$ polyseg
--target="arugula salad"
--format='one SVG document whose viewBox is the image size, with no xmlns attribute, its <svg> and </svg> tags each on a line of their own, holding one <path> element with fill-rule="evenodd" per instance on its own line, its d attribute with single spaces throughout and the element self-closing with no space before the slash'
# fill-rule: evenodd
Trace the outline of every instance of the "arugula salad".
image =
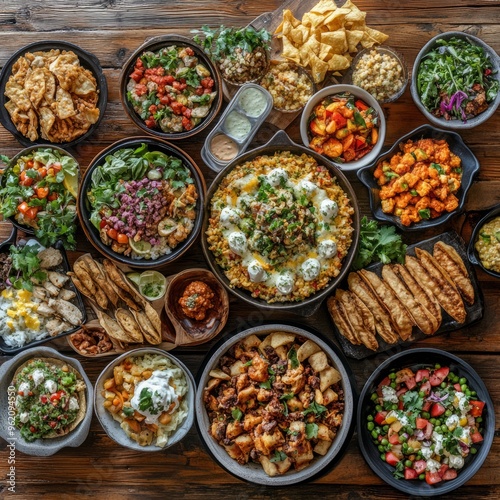
<svg viewBox="0 0 500 500">
<path fill-rule="evenodd" d="M 159 130 L 166 133 L 178 133 L 190 131 L 200 123 L 209 113 L 213 102 L 217 94 L 214 78 L 209 69 L 201 62 L 191 47 L 171 45 L 154 52 L 146 51 L 138 58 L 129 79 L 127 87 L 127 100 L 148 128 Z"/>
<path fill-rule="evenodd" d="M 417 88 L 421 101 L 428 111 L 439 117 L 443 117 L 447 120 L 460 119 L 465 123 L 469 119 L 485 111 L 498 94 L 500 83 L 488 54 L 482 47 L 474 44 L 466 39 L 454 37 L 448 40 L 437 40 L 435 48 L 423 57 L 418 70 L 417 81 Z"/>
<path fill-rule="evenodd" d="M 104 162 L 92 171 L 90 189 L 86 192 L 90 205 L 90 221 L 99 232 L 101 241 L 115 252 L 136 259 L 156 259 L 168 253 L 191 234 L 197 213 L 196 204 L 198 193 L 189 169 L 183 164 L 182 160 L 160 151 L 150 151 L 147 144 L 143 143 L 138 148 L 121 148 L 105 158 Z"/>
<path fill-rule="evenodd" d="M 76 230 L 76 199 L 78 187 L 78 163 L 71 157 L 56 149 L 39 147 L 22 156 L 13 165 L 10 159 L 2 155 L 0 159 L 10 166 L 3 172 L 0 190 L 0 211 L 4 218 L 14 217 L 17 222 L 32 229 L 35 235 L 42 245 L 47 246 L 52 245 L 60 239 L 67 250 L 74 250 L 76 246 L 75 234 Z"/>
</svg>

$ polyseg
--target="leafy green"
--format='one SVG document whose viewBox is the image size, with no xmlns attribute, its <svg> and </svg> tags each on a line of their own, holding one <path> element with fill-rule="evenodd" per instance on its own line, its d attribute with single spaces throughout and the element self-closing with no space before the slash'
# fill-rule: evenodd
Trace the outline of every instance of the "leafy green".
<svg viewBox="0 0 500 500">
<path fill-rule="evenodd" d="M 317 416 L 321 416 L 323 413 L 327 412 L 327 408 L 324 406 L 319 404 L 315 401 L 313 401 L 309 406 L 308 408 L 303 411 L 303 415 L 305 416 L 309 414 L 309 413 L 313 413 Z"/>
<path fill-rule="evenodd" d="M 232 416 L 235 421 L 240 421 L 243 416 L 243 412 L 238 408 L 234 408 L 232 411 Z"/>
<path fill-rule="evenodd" d="M 264 28 L 258 31 L 252 27 L 236 28 L 225 27 L 221 24 L 220 28 L 212 29 L 206 25 L 203 25 L 200 30 L 192 30 L 191 32 L 196 34 L 192 39 L 201 46 L 204 50 L 215 62 L 227 57 L 233 58 L 234 49 L 240 47 L 244 51 L 250 53 L 254 50 L 259 47 L 269 48 L 269 42 L 271 41 L 272 35 Z"/>
<path fill-rule="evenodd" d="M 418 211 L 419 216 L 423 219 L 430 219 L 431 213 L 430 214 L 430 209 L 426 208 L 428 209 L 422 209 Z"/>
<path fill-rule="evenodd" d="M 15 289 L 24 289 L 29 291 L 33 291 L 33 283 L 30 278 L 40 281 L 44 281 L 47 277 L 47 274 L 40 269 L 40 259 L 38 258 L 38 254 L 41 250 L 41 246 L 37 244 L 32 245 L 27 245 L 20 247 L 10 246 L 10 255 L 12 259 L 12 267 L 11 271 L 17 271 L 17 275 L 11 277 L 11 281 Z"/>
<path fill-rule="evenodd" d="M 409 411 L 412 412 L 421 410 L 423 405 L 423 398 L 420 397 L 418 392 L 414 391 L 407 391 L 403 396 L 403 400 L 405 411 Z"/>
<path fill-rule="evenodd" d="M 297 356 L 297 352 L 295 348 L 293 346 L 289 351 L 287 355 L 288 359 L 290 360 L 291 368 L 294 369 L 298 368 L 300 365 L 300 363 Z"/>
<path fill-rule="evenodd" d="M 306 426 L 306 438 L 310 440 L 318 437 L 318 432 L 319 426 L 315 423 L 307 423 Z"/>
<path fill-rule="evenodd" d="M 139 410 L 144 411 L 145 411 L 153 407 L 153 402 L 152 398 L 153 394 L 149 388 L 145 387 L 144 387 L 141 392 L 139 396 L 140 397 L 139 402 Z"/>
<path fill-rule="evenodd" d="M 404 479 L 404 462 L 405 461 L 401 460 L 396 464 L 394 471 L 392 472 L 394 477 L 397 479 Z"/>
<path fill-rule="evenodd" d="M 126 407 L 124 406 L 122 410 L 126 417 L 132 417 L 134 414 L 134 409 L 131 407 Z"/>
<path fill-rule="evenodd" d="M 443 175 L 447 173 L 445 171 L 443 168 L 440 164 L 435 163 L 431 163 L 430 166 L 430 168 L 432 168 L 436 169 L 439 175 Z"/>
<path fill-rule="evenodd" d="M 396 233 L 394 226 L 379 226 L 378 222 L 374 220 L 370 220 L 365 216 L 361 219 L 360 238 L 360 243 L 358 251 L 353 263 L 353 268 L 357 270 L 366 267 L 372 262 L 381 262 L 385 264 L 395 261 L 403 264 L 406 251 L 407 245 L 402 242 L 400 235 Z"/>
<path fill-rule="evenodd" d="M 274 462 L 279 462 L 283 461 L 287 459 L 287 455 L 282 451 L 278 450 L 275 450 L 275 452 L 274 457 L 270 459 L 270 462 L 276 463 Z"/>
</svg>

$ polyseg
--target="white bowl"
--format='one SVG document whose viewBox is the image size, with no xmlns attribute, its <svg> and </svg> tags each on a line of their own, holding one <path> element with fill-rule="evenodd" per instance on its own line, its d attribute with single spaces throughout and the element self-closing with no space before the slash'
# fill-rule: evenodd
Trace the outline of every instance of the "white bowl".
<svg viewBox="0 0 500 500">
<path fill-rule="evenodd" d="M 89 432 L 93 413 L 92 409 L 93 401 L 93 388 L 79 361 L 61 354 L 57 351 L 48 347 L 34 347 L 23 351 L 4 363 L 0 368 L 0 436 L 10 445 L 14 444 L 15 449 L 27 455 L 40 456 L 51 456 L 66 447 L 79 447 L 86 439 Z M 12 394 L 9 390 L 15 373 L 19 366 L 32 358 L 55 358 L 63 361 L 78 371 L 86 386 L 86 412 L 84 418 L 75 429 L 63 436 L 49 439 L 40 438 L 32 442 L 27 442 L 21 437 L 20 432 L 13 424 L 13 415 L 11 414 Z"/>
<path fill-rule="evenodd" d="M 331 95 L 347 92 L 362 100 L 377 112 L 379 119 L 379 127 L 378 129 L 379 135 L 377 143 L 371 151 L 360 159 L 356 161 L 341 163 L 336 162 L 324 155 L 323 156 L 343 171 L 353 171 L 370 164 L 373 163 L 382 150 L 384 144 L 386 132 L 386 123 L 384 114 L 382 108 L 376 99 L 369 93 L 357 86 L 345 84 L 339 84 L 326 87 L 319 91 L 310 98 L 302 113 L 300 124 L 300 131 L 303 144 L 308 148 L 310 141 L 308 131 L 309 118 L 315 106 L 325 98 Z"/>
<path fill-rule="evenodd" d="M 106 366 L 99 376 L 96 382 L 94 392 L 94 402 L 95 412 L 103 428 L 109 437 L 117 443 L 123 446 L 134 450 L 148 452 L 157 452 L 165 450 L 183 439 L 190 429 L 194 420 L 195 384 L 193 376 L 187 367 L 180 361 L 166 351 L 156 348 L 149 347 L 147 348 L 139 348 L 125 353 L 119 356 Z M 141 446 L 126 435 L 125 431 L 122 430 L 118 421 L 114 420 L 113 416 L 104 408 L 104 398 L 101 393 L 103 386 L 105 380 L 113 376 L 113 370 L 124 358 L 140 356 L 146 354 L 155 354 L 163 356 L 169 359 L 183 371 L 188 384 L 188 391 L 187 395 L 188 405 L 188 414 L 181 424 L 169 438 L 167 444 L 163 447 L 153 445 L 145 446 Z"/>
</svg>

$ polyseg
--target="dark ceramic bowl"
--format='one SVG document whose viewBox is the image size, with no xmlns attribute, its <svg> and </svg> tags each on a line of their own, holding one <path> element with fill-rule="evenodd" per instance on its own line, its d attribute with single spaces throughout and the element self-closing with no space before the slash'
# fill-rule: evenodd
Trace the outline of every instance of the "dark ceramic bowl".
<svg viewBox="0 0 500 500">
<path fill-rule="evenodd" d="M 195 403 L 196 423 L 199 435 L 208 452 L 217 463 L 225 470 L 237 478 L 248 482 L 266 486 L 283 487 L 315 480 L 329 472 L 340 462 L 348 446 L 354 431 L 354 420 L 356 412 L 357 398 L 357 392 L 353 374 L 345 357 L 337 346 L 316 331 L 285 323 L 283 324 L 267 324 L 247 329 L 238 333 L 231 332 L 214 345 L 207 355 L 197 374 L 197 391 Z M 242 465 L 230 457 L 224 448 L 209 434 L 210 422 L 204 403 L 204 390 L 210 378 L 210 371 L 216 368 L 221 357 L 232 347 L 241 342 L 247 337 L 255 335 L 262 339 L 272 332 L 283 332 L 293 334 L 313 341 L 324 351 L 329 359 L 329 364 L 340 372 L 342 379 L 341 383 L 344 393 L 345 406 L 342 423 L 332 444 L 324 456 L 315 455 L 315 457 L 307 467 L 299 471 L 291 469 L 284 474 L 271 477 L 266 474 L 260 464 L 249 461 L 246 465 Z"/>
<path fill-rule="evenodd" d="M 479 236 L 481 229 L 484 225 L 484 224 L 497 217 L 500 216 L 500 204 L 494 207 L 489 211 L 486 214 L 476 225 L 470 239 L 467 251 L 468 258 L 471 263 L 479 266 L 485 272 L 497 278 L 500 278 L 500 272 L 496 272 L 491 270 L 484 267 L 479 256 L 478 252 L 475 247 L 475 243 L 480 236 Z"/>
<path fill-rule="evenodd" d="M 41 148 L 49 148 L 53 150 L 57 150 L 60 154 L 71 158 L 78 164 L 78 178 L 80 184 L 81 178 L 81 170 L 78 161 L 69 153 L 61 147 L 46 143 L 39 143 L 41 144 L 32 145 L 22 150 L 11 159 L 9 165 L 6 170 L 15 166 L 19 158 L 28 155 L 28 154 Z M 9 219 L 13 225 L 22 231 L 28 234 L 35 234 L 35 230 L 30 226 L 19 223 L 14 216 L 9 217 Z M 3 187 L 7 177 L 3 174 L 0 178 L 0 186 Z M 77 225 L 76 217 L 73 224 Z"/>
<path fill-rule="evenodd" d="M 203 222 L 203 229 L 202 246 L 205 257 L 212 271 L 227 289 L 233 294 L 248 304 L 259 308 L 299 314 L 303 316 L 310 316 L 319 308 L 323 299 L 331 293 L 347 273 L 356 254 L 359 237 L 360 220 L 356 195 L 350 183 L 342 172 L 324 157 L 306 147 L 294 143 L 284 131 L 278 131 L 267 144 L 247 152 L 238 157 L 221 170 L 211 185 L 207 194 L 205 212 Z M 262 155 L 271 155 L 279 151 L 289 151 L 299 155 L 306 154 L 314 158 L 320 165 L 324 165 L 336 179 L 338 184 L 347 195 L 355 212 L 352 217 L 353 225 L 352 244 L 342 264 L 342 268 L 338 276 L 330 281 L 326 287 L 300 302 L 293 302 L 269 303 L 264 300 L 252 297 L 250 292 L 244 289 L 231 287 L 228 279 L 221 268 L 217 263 L 213 254 L 209 247 L 206 236 L 206 232 L 208 228 L 211 209 L 210 205 L 212 197 L 224 178 L 238 165 Z"/>
<path fill-rule="evenodd" d="M 194 421 L 195 394 L 196 388 L 194 378 L 188 368 L 178 359 L 171 354 L 163 350 L 152 347 L 140 348 L 123 353 L 108 364 L 100 374 L 96 382 L 94 392 L 94 409 L 100 423 L 106 433 L 113 441 L 122 446 L 136 451 L 147 452 L 161 452 L 174 445 L 183 439 L 189 431 Z M 141 446 L 135 441 L 128 437 L 124 430 L 120 427 L 120 423 L 114 419 L 112 414 L 104 408 L 104 403 L 105 399 L 101 393 L 104 389 L 103 385 L 105 380 L 113 376 L 114 368 L 118 365 L 125 359 L 129 357 L 143 356 L 147 354 L 152 355 L 160 355 L 168 359 L 175 365 L 181 369 L 185 377 L 188 388 L 188 392 L 184 397 L 187 399 L 188 405 L 187 415 L 170 437 L 164 447 L 160 447 L 153 445 Z"/>
<path fill-rule="evenodd" d="M 492 63 L 493 73 L 496 79 L 500 81 L 500 58 L 496 52 L 488 45 L 479 38 L 470 34 L 458 31 L 452 31 L 450 32 L 440 33 L 427 42 L 417 55 L 413 67 L 411 81 L 411 94 L 414 102 L 425 118 L 438 127 L 442 127 L 456 130 L 471 129 L 483 123 L 490 118 L 494 114 L 500 103 L 500 92 L 498 92 L 495 98 L 489 105 L 485 111 L 474 117 L 467 120 L 465 123 L 461 120 L 456 119 L 450 120 L 433 115 L 421 102 L 417 81 L 420 64 L 425 55 L 434 49 L 438 40 L 448 40 L 454 37 L 467 40 L 472 44 L 482 47 Z"/>
<path fill-rule="evenodd" d="M 72 147 L 91 136 L 95 131 L 99 125 L 104 115 L 107 103 L 108 93 L 106 80 L 99 61 L 95 55 L 71 43 L 63 41 L 52 41 L 46 40 L 32 43 L 20 49 L 11 56 L 4 66 L 0 74 L 0 123 L 24 146 L 30 146 L 34 144 L 47 144 L 49 141 L 40 137 L 35 141 L 30 140 L 17 130 L 5 106 L 7 99 L 4 94 L 6 84 L 12 73 L 12 68 L 15 62 L 22 56 L 28 52 L 43 51 L 49 51 L 52 49 L 57 49 L 74 52 L 78 56 L 81 66 L 91 71 L 95 78 L 97 83 L 98 97 L 97 106 L 100 112 L 97 122 L 91 125 L 85 133 L 70 142 L 57 143 L 57 145 L 63 148 Z"/>
<path fill-rule="evenodd" d="M 141 130 L 158 138 L 171 141 L 189 138 L 197 134 L 209 126 L 217 115 L 221 107 L 223 99 L 222 80 L 218 71 L 210 59 L 203 51 L 200 47 L 187 38 L 179 35 L 164 35 L 148 40 L 135 51 L 124 64 L 120 77 L 120 95 L 123 107 L 129 117 Z M 156 51 L 172 45 L 183 46 L 191 48 L 201 63 L 208 68 L 215 83 L 214 89 L 217 91 L 217 95 L 212 103 L 210 110 L 207 116 L 203 118 L 201 122 L 191 130 L 177 133 L 167 133 L 158 128 L 153 129 L 146 126 L 145 122 L 133 108 L 127 98 L 127 86 L 137 60 L 145 51 Z"/>
<path fill-rule="evenodd" d="M 79 361 L 73 358 L 63 355 L 54 349 L 47 347 L 35 347 L 20 353 L 0 366 L 0 407 L 4 410 L 0 414 L 0 436 L 9 444 L 14 444 L 15 450 L 28 455 L 43 457 L 50 456 L 67 447 L 79 447 L 87 438 L 90 428 L 93 412 L 93 387 Z M 82 421 L 69 433 L 63 436 L 49 439 L 37 439 L 32 442 L 27 442 L 22 438 L 18 429 L 11 424 L 10 406 L 13 393 L 9 391 L 15 372 L 20 365 L 35 357 L 55 358 L 63 361 L 78 371 L 85 383 L 86 412 Z"/>
<path fill-rule="evenodd" d="M 427 348 L 416 348 L 393 355 L 378 366 L 368 379 L 361 393 L 357 413 L 357 419 L 358 441 L 363 457 L 374 472 L 389 485 L 413 497 L 422 497 L 442 495 L 449 493 L 469 481 L 480 468 L 487 456 L 493 441 L 495 429 L 495 418 L 493 402 L 483 381 L 470 365 L 456 356 L 439 349 Z M 448 366 L 453 373 L 461 377 L 466 377 L 468 386 L 477 393 L 477 398 L 486 403 L 483 413 L 483 443 L 476 445 L 477 451 L 476 455 L 471 454 L 466 458 L 464 467 L 458 471 L 457 478 L 447 481 L 442 481 L 434 485 L 429 485 L 426 481 L 414 480 L 396 479 L 393 475 L 394 468 L 381 459 L 378 447 L 374 445 L 371 433 L 367 428 L 367 418 L 373 410 L 373 403 L 370 398 L 382 380 L 393 370 L 398 370 L 408 367 L 415 371 L 419 369 L 435 365 L 437 362 L 442 366 Z"/>
<path fill-rule="evenodd" d="M 87 238 L 98 252 L 118 264 L 124 264 L 133 268 L 148 269 L 156 268 L 174 261 L 186 252 L 195 241 L 201 229 L 202 223 L 204 200 L 206 187 L 203 175 L 191 157 L 179 148 L 162 140 L 149 137 L 134 137 L 120 140 L 107 147 L 96 156 L 90 163 L 80 185 L 77 207 L 79 220 Z M 197 213 L 193 228 L 188 237 L 174 248 L 171 252 L 156 259 L 133 259 L 113 251 L 110 246 L 106 245 L 102 242 L 98 231 L 90 220 L 91 208 L 87 193 L 91 187 L 92 175 L 95 169 L 105 161 L 106 156 L 124 148 L 137 148 L 143 143 L 149 146 L 151 151 L 159 151 L 182 160 L 184 166 L 188 168 L 194 181 L 198 195 L 196 206 Z"/>
<path fill-rule="evenodd" d="M 73 326 L 68 330 L 63 332 L 53 337 L 49 336 L 39 340 L 34 340 L 20 347 L 12 347 L 7 344 L 4 339 L 0 337 L 0 354 L 12 355 L 20 352 L 66 336 L 80 329 L 80 326 Z M 74 285 L 70 279 L 65 287 L 68 288 L 76 294 L 76 295 L 70 302 L 77 306 L 83 315 L 82 324 L 87 321 L 87 315 L 85 305 L 82 297 L 79 291 Z M 60 240 L 53 246 L 60 251 L 63 257 L 63 261 L 61 265 L 56 268 L 57 271 L 66 272 L 71 269 L 64 246 Z M 0 253 L 8 253 L 10 246 L 16 244 L 17 230 L 15 225 L 8 239 L 0 244 Z"/>
<path fill-rule="evenodd" d="M 458 133 L 439 129 L 429 125 L 423 125 L 398 139 L 390 149 L 378 157 L 372 164 L 362 168 L 357 172 L 358 177 L 368 190 L 371 211 L 377 220 L 393 224 L 404 231 L 420 231 L 441 225 L 453 217 L 463 209 L 468 191 L 472 184 L 480 166 L 477 159 Z M 459 205 L 456 210 L 444 214 L 434 219 L 422 220 L 407 227 L 402 224 L 400 218 L 394 215 L 384 213 L 381 207 L 380 188 L 373 174 L 379 162 L 387 160 L 400 151 L 400 146 L 409 140 L 416 141 L 423 138 L 431 138 L 437 140 L 446 140 L 452 152 L 461 158 L 462 176 L 462 182 L 457 194 Z"/>
</svg>

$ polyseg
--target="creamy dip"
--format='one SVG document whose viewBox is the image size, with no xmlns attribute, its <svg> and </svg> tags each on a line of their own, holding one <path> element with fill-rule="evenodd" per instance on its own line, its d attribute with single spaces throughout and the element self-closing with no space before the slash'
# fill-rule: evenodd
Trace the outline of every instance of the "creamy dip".
<svg viewBox="0 0 500 500">
<path fill-rule="evenodd" d="M 210 145 L 210 150 L 213 155 L 217 158 L 222 161 L 229 161 L 237 155 L 238 151 L 238 147 L 236 143 L 232 139 L 227 136 L 223 134 L 218 134 L 211 140 Z"/>
<path fill-rule="evenodd" d="M 251 129 L 251 123 L 245 116 L 240 113 L 236 111 L 231 111 L 228 115 L 225 121 L 224 126 L 227 133 L 233 137 L 237 139 L 243 139 L 250 133 Z"/>
<path fill-rule="evenodd" d="M 475 245 L 477 251 L 482 265 L 487 269 L 496 272 L 500 272 L 500 216 L 498 216 L 483 225 L 479 232 Z"/>
<path fill-rule="evenodd" d="M 261 91 L 253 87 L 250 87 L 241 93 L 239 100 L 239 103 L 241 107 L 248 116 L 256 118 L 260 116 L 266 110 L 267 102 L 265 96 Z"/>
</svg>

